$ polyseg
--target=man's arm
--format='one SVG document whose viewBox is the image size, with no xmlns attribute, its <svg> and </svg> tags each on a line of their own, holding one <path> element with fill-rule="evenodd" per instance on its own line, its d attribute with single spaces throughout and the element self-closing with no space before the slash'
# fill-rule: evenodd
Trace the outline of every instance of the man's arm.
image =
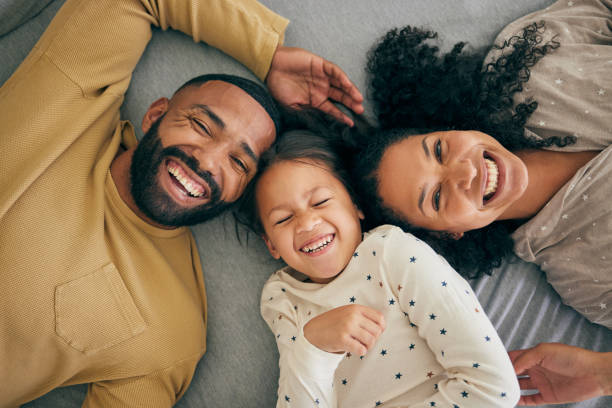
<svg viewBox="0 0 612 408">
<path fill-rule="evenodd" d="M 157 408 L 169 408 L 175 405 L 185 392 L 191 382 L 196 365 L 199 359 L 198 355 L 180 362 L 173 366 L 145 376 L 107 381 L 102 381 L 89 384 L 87 396 L 83 403 L 82 408 L 105 408 L 109 407 L 134 408 L 138 407 Z"/>
</svg>

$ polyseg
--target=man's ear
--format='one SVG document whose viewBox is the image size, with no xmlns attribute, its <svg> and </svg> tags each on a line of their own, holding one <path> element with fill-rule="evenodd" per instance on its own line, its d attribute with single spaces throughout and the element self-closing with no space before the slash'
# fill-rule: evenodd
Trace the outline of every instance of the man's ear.
<svg viewBox="0 0 612 408">
<path fill-rule="evenodd" d="M 167 112 L 169 103 L 169 98 L 163 97 L 157 100 L 151 104 L 144 116 L 141 125 L 143 132 L 147 132 L 151 127 L 161 116 Z"/>
<path fill-rule="evenodd" d="M 280 259 L 280 254 L 266 234 L 262 234 L 262 238 L 263 238 L 269 251 L 273 258 L 278 259 Z"/>
</svg>

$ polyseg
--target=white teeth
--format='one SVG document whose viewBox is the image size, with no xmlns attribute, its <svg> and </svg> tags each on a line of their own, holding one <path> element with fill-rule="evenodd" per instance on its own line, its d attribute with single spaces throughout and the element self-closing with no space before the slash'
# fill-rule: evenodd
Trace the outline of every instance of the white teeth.
<svg viewBox="0 0 612 408">
<path fill-rule="evenodd" d="M 184 175 L 179 167 L 168 162 L 167 168 L 168 172 L 174 176 L 189 193 L 192 197 L 200 197 L 205 193 L 202 187 L 196 184 Z"/>
<path fill-rule="evenodd" d="M 484 193 L 484 197 L 485 197 L 495 192 L 498 186 L 498 178 L 499 172 L 496 163 L 492 160 L 486 158 L 484 159 L 487 169 L 487 180 L 486 187 Z"/>
<path fill-rule="evenodd" d="M 333 235 L 328 235 L 328 236 L 314 243 L 309 245 L 302 248 L 301 249 L 302 252 L 308 253 L 317 252 L 321 250 L 327 246 L 333 239 Z"/>
</svg>

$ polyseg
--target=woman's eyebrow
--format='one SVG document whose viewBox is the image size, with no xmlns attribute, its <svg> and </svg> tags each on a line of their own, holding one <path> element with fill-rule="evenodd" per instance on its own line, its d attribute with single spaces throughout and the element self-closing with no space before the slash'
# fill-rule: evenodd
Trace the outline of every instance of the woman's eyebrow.
<svg viewBox="0 0 612 408">
<path fill-rule="evenodd" d="M 428 136 L 424 136 L 422 140 L 422 146 L 426 156 L 429 160 L 430 156 L 430 152 L 428 147 L 426 141 L 428 138 Z"/>
<path fill-rule="evenodd" d="M 421 212 L 425 215 L 424 209 L 423 208 L 423 204 L 426 194 L 428 190 L 428 185 L 425 183 L 422 187 L 420 196 L 419 197 L 418 206 Z M 428 138 L 428 136 L 423 137 L 423 138 L 421 143 L 425 154 L 427 159 L 431 159 L 431 155 L 428 147 L 426 142 Z"/>
<path fill-rule="evenodd" d="M 423 215 L 426 215 L 423 208 L 423 204 L 426 193 L 428 189 L 428 185 L 426 184 L 424 184 L 421 190 L 421 193 L 419 197 L 418 206 Z"/>
</svg>

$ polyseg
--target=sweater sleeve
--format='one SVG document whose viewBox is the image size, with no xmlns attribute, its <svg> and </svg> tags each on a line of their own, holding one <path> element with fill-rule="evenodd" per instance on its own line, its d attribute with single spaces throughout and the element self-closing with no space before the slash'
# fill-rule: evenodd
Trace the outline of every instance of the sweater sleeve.
<svg viewBox="0 0 612 408">
<path fill-rule="evenodd" d="M 337 406 L 337 397 L 333 384 L 335 371 L 345 354 L 335 354 L 326 352 L 310 344 L 303 334 L 303 326 L 306 322 L 298 317 L 295 301 L 288 297 L 284 288 L 285 284 L 274 275 L 264 287 L 262 295 L 261 312 L 263 317 L 275 336 L 279 352 L 279 365 L 280 371 L 277 407 L 288 407 L 297 408 L 318 406 L 333 408 Z"/>
<path fill-rule="evenodd" d="M 275 50 L 282 41 L 288 20 L 277 15 L 255 1 L 243 0 L 101 0 L 95 1 L 67 0 L 24 63 L 24 69 L 42 57 L 47 58 L 69 79 L 79 87 L 85 96 L 96 96 L 103 92 L 121 95 L 126 91 L 131 75 L 152 35 L 151 25 L 166 29 L 171 28 L 181 31 L 199 41 L 203 41 L 225 52 L 247 66 L 261 79 L 265 78 Z"/>
<path fill-rule="evenodd" d="M 185 392 L 191 382 L 200 354 L 191 358 L 184 360 L 171 367 L 144 376 L 115 380 L 95 382 L 89 384 L 87 395 L 83 403 L 82 408 L 135 408 L 139 407 L 156 408 L 169 408 L 175 405 Z"/>
<path fill-rule="evenodd" d="M 418 327 L 419 336 L 425 340 L 439 363 L 445 370 L 441 373 L 426 373 L 431 376 L 442 375 L 432 395 L 416 406 L 485 407 L 514 407 L 520 396 L 517 378 L 504 346 L 469 285 L 446 261 L 420 240 L 397 229 L 393 229 L 386 235 L 384 266 L 394 287 L 402 287 L 397 292 L 398 301 L 403 311 L 408 314 L 410 321 Z"/>
</svg>

